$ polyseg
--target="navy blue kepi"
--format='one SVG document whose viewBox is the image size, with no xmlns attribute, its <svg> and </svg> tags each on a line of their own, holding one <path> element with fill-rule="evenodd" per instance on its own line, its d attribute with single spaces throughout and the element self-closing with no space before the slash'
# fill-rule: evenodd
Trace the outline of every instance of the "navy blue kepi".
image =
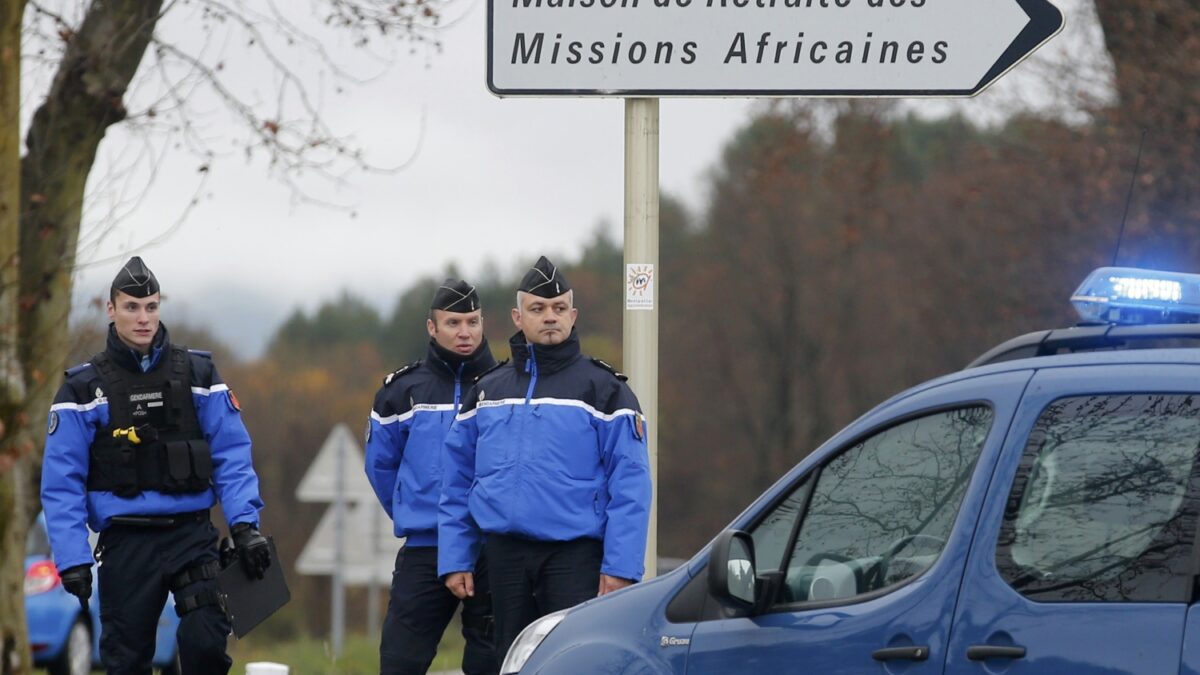
<svg viewBox="0 0 1200 675">
<path fill-rule="evenodd" d="M 136 298 L 144 298 L 159 292 L 159 284 L 154 274 L 145 264 L 140 257 L 134 256 L 127 262 L 114 278 L 112 284 L 112 290 L 122 292 Z"/>
<path fill-rule="evenodd" d="M 532 268 L 524 275 L 517 290 L 546 298 L 555 298 L 569 291 L 571 287 L 563 274 L 545 256 L 541 256 Z"/>
<path fill-rule="evenodd" d="M 435 292 L 430 306 L 430 310 L 440 310 L 461 313 L 468 313 L 480 309 L 481 305 L 475 287 L 469 284 L 464 280 L 456 280 L 448 277 Z"/>
</svg>

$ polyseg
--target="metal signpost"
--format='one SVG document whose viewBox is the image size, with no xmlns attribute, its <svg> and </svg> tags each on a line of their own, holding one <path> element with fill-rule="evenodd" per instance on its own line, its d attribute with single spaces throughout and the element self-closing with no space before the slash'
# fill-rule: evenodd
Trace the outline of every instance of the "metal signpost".
<svg viewBox="0 0 1200 675">
<path fill-rule="evenodd" d="M 371 627 L 379 626 L 378 592 L 381 584 L 390 581 L 396 547 L 390 521 L 384 522 L 374 493 L 363 471 L 363 453 L 352 431 L 344 424 L 338 424 L 333 429 L 297 487 L 296 498 L 303 502 L 331 502 L 332 506 L 324 515 L 297 560 L 297 571 L 303 574 L 332 576 L 331 647 L 334 655 L 340 655 L 343 647 L 345 626 L 345 602 L 344 589 L 346 585 L 366 585 L 368 589 L 368 622 Z M 391 555 L 382 555 L 386 547 Z M 363 509 L 371 509 L 369 516 Z"/>
<path fill-rule="evenodd" d="M 952 97 L 976 95 L 1063 29 L 1063 15 L 1049 0 L 488 0 L 487 87 L 498 96 L 625 97 L 625 226 L 626 300 L 623 365 L 648 417 L 650 459 L 657 501 L 658 245 L 658 98 L 663 96 Z M 656 506 L 652 513 L 646 568 L 649 576 L 656 570 Z"/>
<path fill-rule="evenodd" d="M 659 316 L 656 278 L 659 268 L 659 100 L 654 98 L 632 98 L 625 102 L 625 202 L 624 217 L 625 307 L 623 333 L 623 367 L 630 377 L 629 384 L 637 395 L 647 418 L 646 432 L 653 489 L 645 560 L 646 578 L 655 576 L 657 564 L 657 522 L 658 482 L 657 478 L 658 327 Z"/>
</svg>

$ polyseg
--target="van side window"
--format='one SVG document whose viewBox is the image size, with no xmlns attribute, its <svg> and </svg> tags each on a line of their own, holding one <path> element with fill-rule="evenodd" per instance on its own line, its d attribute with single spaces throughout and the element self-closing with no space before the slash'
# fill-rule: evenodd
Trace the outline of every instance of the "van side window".
<svg viewBox="0 0 1200 675">
<path fill-rule="evenodd" d="M 800 512 L 803 508 L 811 482 L 807 476 L 792 491 L 785 500 L 770 511 L 765 518 L 750 531 L 755 547 L 756 569 L 758 573 L 780 570 Z"/>
<path fill-rule="evenodd" d="M 991 425 L 994 413 L 984 405 L 940 412 L 898 424 L 853 445 L 827 462 L 816 476 L 814 490 L 787 563 L 785 582 L 779 602 L 783 604 L 847 599 L 896 585 L 919 575 L 933 564 L 946 542 Z"/>
<path fill-rule="evenodd" d="M 997 547 L 997 566 L 1003 578 L 1017 591 L 1035 601 L 1185 602 L 1190 600 L 1189 558 L 1197 520 L 1196 456 L 1200 437 L 1200 398 L 1190 395 L 1128 394 L 1063 398 L 1043 410 L 1030 435 L 1009 497 Z"/>
</svg>

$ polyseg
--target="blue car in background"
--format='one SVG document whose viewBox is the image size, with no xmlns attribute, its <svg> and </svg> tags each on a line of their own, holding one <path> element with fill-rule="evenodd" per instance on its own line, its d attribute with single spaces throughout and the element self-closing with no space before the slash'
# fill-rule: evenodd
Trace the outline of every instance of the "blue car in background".
<svg viewBox="0 0 1200 675">
<path fill-rule="evenodd" d="M 78 599 L 64 590 L 52 559 L 43 515 L 39 514 L 36 522 L 29 532 L 26 544 L 24 591 L 29 637 L 35 665 L 47 668 L 52 675 L 81 675 L 101 666 L 99 651 L 99 613 L 98 584 L 94 584 L 88 614 L 83 613 Z M 174 610 L 173 597 L 169 597 L 158 622 L 154 665 L 165 675 L 179 675 L 176 635 L 179 620 Z"/>
</svg>

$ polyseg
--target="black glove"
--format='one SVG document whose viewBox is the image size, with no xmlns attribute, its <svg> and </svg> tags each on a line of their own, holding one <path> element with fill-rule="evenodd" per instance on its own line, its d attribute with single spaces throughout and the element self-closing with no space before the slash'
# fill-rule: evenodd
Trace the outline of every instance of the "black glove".
<svg viewBox="0 0 1200 675">
<path fill-rule="evenodd" d="M 64 590 L 78 598 L 82 602 L 89 601 L 92 591 L 92 576 L 90 565 L 78 565 L 60 572 L 60 579 Z"/>
<path fill-rule="evenodd" d="M 266 569 L 271 565 L 271 557 L 267 539 L 250 523 L 238 523 L 231 528 L 231 533 L 244 569 L 247 575 L 253 578 L 262 579 Z"/>
</svg>

